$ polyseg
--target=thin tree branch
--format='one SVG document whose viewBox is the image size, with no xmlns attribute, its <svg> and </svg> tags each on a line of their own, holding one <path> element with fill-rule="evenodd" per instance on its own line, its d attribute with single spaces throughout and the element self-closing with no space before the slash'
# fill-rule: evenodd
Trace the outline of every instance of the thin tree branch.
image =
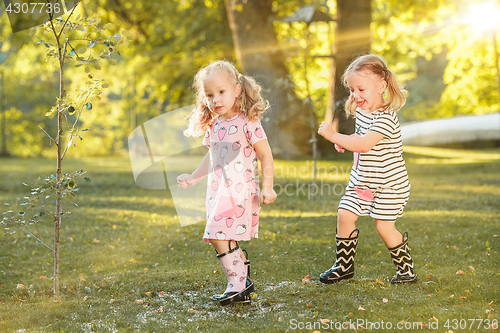
<svg viewBox="0 0 500 333">
<path fill-rule="evenodd" d="M 70 18 L 73 14 L 76 8 L 76 4 L 72 9 L 69 15 L 66 20 L 65 20 L 60 32 L 56 36 L 58 40 L 59 38 L 63 32 L 65 27 L 69 21 Z"/>
<path fill-rule="evenodd" d="M 44 129 L 39 125 L 38 125 L 39 127 L 49 138 L 51 140 L 55 143 L 57 144 L 57 143 Z"/>
<path fill-rule="evenodd" d="M 56 252 L 53 249 L 48 246 L 40 239 L 30 232 L 18 226 L 15 227 L 19 228 L 22 231 L 28 234 L 32 237 L 36 239 L 38 241 L 44 246 L 48 249 L 52 251 L 52 252 Z"/>
<path fill-rule="evenodd" d="M 37 222 L 33 223 L 35 224 L 35 227 L 39 236 L 39 237 L 41 241 L 42 237 L 38 227 L 38 223 Z"/>
<path fill-rule="evenodd" d="M 55 28 L 53 24 L 53 13 L 51 10 L 48 14 L 49 16 L 49 20 L 52 30 L 52 31 L 54 34 L 54 36 L 57 36 L 57 31 L 56 33 Z M 57 37 L 56 39 L 58 48 L 60 47 L 59 39 Z M 49 3 L 49 0 L 47 0 L 47 3 Z"/>
<path fill-rule="evenodd" d="M 90 91 L 82 104 L 82 105 L 78 113 L 78 115 L 75 121 L 74 122 L 70 132 L 73 133 L 73 131 L 75 127 L 78 122 L 81 115 L 83 111 L 83 107 L 84 107 L 87 101 L 92 93 L 92 91 Z M 67 144 L 62 156 L 63 159 L 67 151 L 71 145 Z M 69 142 L 72 142 L 73 138 L 77 135 L 71 133 Z"/>
<path fill-rule="evenodd" d="M 61 70 L 64 65 L 64 61 L 66 54 L 67 47 L 69 39 L 65 37 L 65 40 L 63 52 L 61 57 L 60 62 Z M 63 97 L 65 96 L 61 96 L 61 98 Z"/>
<path fill-rule="evenodd" d="M 42 240 L 42 237 L 38 227 L 37 221 L 35 220 L 33 220 L 33 225 L 34 223 L 37 232 L 39 236 L 39 239 Z M 30 206 L 29 208 L 31 216 L 33 217 L 33 207 Z"/>
<path fill-rule="evenodd" d="M 69 121 L 66 114 L 63 115 L 67 123 L 68 129 L 70 126 Z"/>
<path fill-rule="evenodd" d="M 76 49 L 70 44 L 70 40 L 68 38 L 67 41 L 68 44 L 72 50 L 73 51 L 74 51 L 77 58 L 78 59 L 82 59 L 84 58 L 80 57 Z M 71 39 L 74 40 L 80 40 L 78 39 Z M 88 41 L 87 39 L 83 39 L 83 40 L 87 40 Z"/>
</svg>

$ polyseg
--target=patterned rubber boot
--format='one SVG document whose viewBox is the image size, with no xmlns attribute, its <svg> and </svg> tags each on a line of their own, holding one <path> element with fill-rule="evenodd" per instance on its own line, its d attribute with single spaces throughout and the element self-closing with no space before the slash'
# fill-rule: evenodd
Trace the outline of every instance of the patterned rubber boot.
<svg viewBox="0 0 500 333">
<path fill-rule="evenodd" d="M 247 251 L 242 249 L 241 251 L 245 252 L 245 255 L 247 259 L 244 263 L 247 268 L 247 273 L 246 288 L 250 289 L 249 290 L 249 292 L 242 301 L 234 302 L 232 303 L 245 304 L 250 304 L 251 302 L 251 295 L 250 293 L 254 291 L 254 285 L 252 281 L 250 279 L 250 260 L 248 260 L 248 255 Z M 217 294 L 210 296 L 210 299 L 214 301 L 219 301 L 223 294 Z"/>
<path fill-rule="evenodd" d="M 410 255 L 408 244 L 408 234 L 406 231 L 403 235 L 403 242 L 399 245 L 395 247 L 389 249 L 393 263 L 397 267 L 398 271 L 391 280 L 391 283 L 395 284 L 400 283 L 412 283 L 417 281 L 417 277 L 415 272 L 414 267 L 413 261 Z"/>
<path fill-rule="evenodd" d="M 356 252 L 359 234 L 359 230 L 355 228 L 347 238 L 336 237 L 336 260 L 334 264 L 331 268 L 320 275 L 320 281 L 327 284 L 331 284 L 344 279 L 351 279 L 354 275 L 354 259 Z M 355 232 L 356 236 L 352 236 Z"/>
<path fill-rule="evenodd" d="M 224 306 L 234 303 L 246 301 L 253 290 L 253 284 L 247 287 L 247 273 L 248 269 L 245 265 L 245 263 L 238 245 L 232 249 L 230 248 L 228 252 L 216 255 L 218 258 L 225 273 L 228 283 L 226 290 L 219 298 L 219 303 Z"/>
</svg>

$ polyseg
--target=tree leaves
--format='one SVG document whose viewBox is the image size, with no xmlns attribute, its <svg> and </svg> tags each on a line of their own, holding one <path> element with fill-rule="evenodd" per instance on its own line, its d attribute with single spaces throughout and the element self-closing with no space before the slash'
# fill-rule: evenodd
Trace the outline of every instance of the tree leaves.
<svg viewBox="0 0 500 333">
<path fill-rule="evenodd" d="M 58 181 L 56 175 L 52 174 L 44 178 L 42 182 L 30 186 L 30 194 L 24 197 L 22 201 L 18 201 L 15 205 L 7 203 L 4 204 L 10 209 L 3 213 L 3 218 L 0 224 L 5 229 L 16 227 L 42 243 L 45 247 L 52 251 L 42 240 L 38 233 L 38 236 L 28 231 L 30 226 L 41 222 L 46 216 L 49 221 L 54 221 L 54 209 L 52 203 L 49 199 L 58 194 L 58 183 L 60 186 L 59 194 L 65 204 L 69 203 L 73 203 L 73 199 L 78 193 L 79 189 L 77 185 L 77 180 L 82 177 L 86 182 L 90 182 L 90 178 L 84 176 L 86 171 L 81 170 L 70 173 L 64 173 Z M 72 215 L 70 211 L 67 210 L 61 213 L 66 216 Z M 22 210 L 17 207 L 23 207 Z"/>
<path fill-rule="evenodd" d="M 48 48 L 53 47 L 54 47 L 54 45 L 50 43 L 46 42 L 43 40 L 42 40 L 38 42 L 35 42 L 35 44 L 42 44 Z"/>
</svg>

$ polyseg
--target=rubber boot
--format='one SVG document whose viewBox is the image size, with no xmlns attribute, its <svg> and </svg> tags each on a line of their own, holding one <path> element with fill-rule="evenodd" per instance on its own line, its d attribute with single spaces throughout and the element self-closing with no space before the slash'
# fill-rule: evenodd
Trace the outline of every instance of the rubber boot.
<svg viewBox="0 0 500 333">
<path fill-rule="evenodd" d="M 417 277 L 415 272 L 414 267 L 413 261 L 410 255 L 408 244 L 408 234 L 406 231 L 403 235 L 403 242 L 399 245 L 395 247 L 389 249 L 393 263 L 397 267 L 398 271 L 391 280 L 391 283 L 395 284 L 400 283 L 412 283 L 417 281 Z"/>
<path fill-rule="evenodd" d="M 244 263 L 247 268 L 247 273 L 246 288 L 248 288 L 250 292 L 245 298 L 244 300 L 236 302 L 232 302 L 234 303 L 243 304 L 247 304 L 251 303 L 251 295 L 250 293 L 254 291 L 254 285 L 252 281 L 250 279 L 250 260 L 248 260 L 248 255 L 247 251 L 242 249 L 241 251 L 245 252 L 245 255 L 247 259 Z M 210 299 L 214 301 L 219 301 L 221 297 L 224 294 L 216 294 L 211 296 L 210 295 Z"/>
<path fill-rule="evenodd" d="M 355 228 L 347 238 L 336 237 L 336 260 L 334 264 L 331 268 L 320 275 L 320 281 L 327 284 L 331 284 L 344 279 L 351 279 L 354 275 L 354 259 L 356 252 L 359 234 L 359 230 Z M 356 233 L 355 237 L 352 235 Z"/>
<path fill-rule="evenodd" d="M 253 284 L 247 286 L 247 277 L 248 269 L 245 265 L 242 253 L 239 249 L 238 243 L 235 248 L 229 247 L 229 251 L 221 254 L 217 254 L 217 256 L 225 273 L 228 283 L 226 290 L 218 299 L 220 304 L 224 306 L 234 303 L 244 302 L 248 301 L 248 297 L 253 290 Z"/>
</svg>

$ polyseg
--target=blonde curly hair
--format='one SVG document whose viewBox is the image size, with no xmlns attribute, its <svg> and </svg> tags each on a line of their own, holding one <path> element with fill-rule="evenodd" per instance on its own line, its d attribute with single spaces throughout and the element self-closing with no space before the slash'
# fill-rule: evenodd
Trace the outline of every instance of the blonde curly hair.
<svg viewBox="0 0 500 333">
<path fill-rule="evenodd" d="M 250 120 L 254 120 L 261 117 L 265 110 L 269 109 L 269 103 L 260 96 L 261 87 L 252 77 L 243 75 L 228 61 L 216 61 L 199 70 L 195 76 L 193 85 L 197 91 L 195 108 L 188 117 L 189 119 L 189 128 L 183 133 L 187 136 L 191 136 L 196 137 L 204 134 L 208 128 L 212 125 L 213 121 L 217 114 L 211 111 L 206 102 L 204 87 L 204 81 L 208 75 L 221 74 L 225 75 L 236 85 L 241 85 L 241 91 L 234 106 L 239 110 Z"/>
</svg>

